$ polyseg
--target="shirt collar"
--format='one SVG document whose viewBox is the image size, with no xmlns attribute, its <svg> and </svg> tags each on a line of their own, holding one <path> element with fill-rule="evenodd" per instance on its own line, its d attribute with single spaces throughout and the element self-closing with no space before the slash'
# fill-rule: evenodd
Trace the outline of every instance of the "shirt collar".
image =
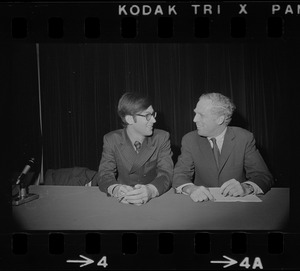
<svg viewBox="0 0 300 271">
<path fill-rule="evenodd" d="M 128 144 L 130 145 L 131 144 L 135 149 L 134 142 L 132 142 L 128 134 L 126 127 L 124 128 L 125 138 L 125 139 L 127 143 Z M 141 142 L 142 141 L 138 141 L 140 142 L 142 146 L 147 143 L 148 143 L 148 137 L 145 137 L 143 141 Z"/>
<path fill-rule="evenodd" d="M 224 139 L 225 134 L 227 130 L 227 126 L 222 133 L 216 137 L 215 136 L 216 140 L 217 141 L 221 141 L 219 140 Z M 209 141 L 212 137 L 207 137 Z"/>
</svg>

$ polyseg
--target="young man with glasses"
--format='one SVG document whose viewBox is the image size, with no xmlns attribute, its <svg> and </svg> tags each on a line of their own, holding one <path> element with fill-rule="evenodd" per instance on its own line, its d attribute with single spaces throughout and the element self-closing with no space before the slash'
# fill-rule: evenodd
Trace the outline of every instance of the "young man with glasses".
<svg viewBox="0 0 300 271">
<path fill-rule="evenodd" d="M 124 129 L 115 130 L 105 135 L 103 139 L 104 142 L 102 156 L 99 167 L 98 176 L 98 183 L 100 190 L 106 193 L 110 196 L 117 197 L 121 203 L 128 204 L 140 205 L 144 204 L 153 198 L 161 195 L 170 189 L 173 172 L 173 167 L 172 154 L 170 144 L 169 133 L 165 131 L 152 128 L 156 120 L 156 115 L 149 99 L 138 93 L 126 92 L 120 99 L 118 105 L 118 113 L 123 123 Z"/>
</svg>

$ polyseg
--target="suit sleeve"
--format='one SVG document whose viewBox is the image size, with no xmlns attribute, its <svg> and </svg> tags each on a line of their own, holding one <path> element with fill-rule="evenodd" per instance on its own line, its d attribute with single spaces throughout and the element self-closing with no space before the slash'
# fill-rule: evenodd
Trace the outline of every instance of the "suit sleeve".
<svg viewBox="0 0 300 271">
<path fill-rule="evenodd" d="M 246 176 L 247 181 L 250 181 L 258 185 L 262 190 L 265 194 L 271 188 L 274 183 L 273 177 L 271 173 L 269 171 L 266 164 L 263 159 L 261 155 L 256 147 L 255 140 L 253 136 L 253 134 L 250 134 L 247 145 L 246 146 L 244 161 L 244 165 Z"/>
<path fill-rule="evenodd" d="M 159 195 L 161 195 L 166 192 L 170 189 L 173 175 L 173 167 L 174 167 L 172 158 L 172 154 L 170 144 L 170 137 L 169 133 L 166 133 L 166 136 L 163 137 L 162 141 L 158 155 L 157 164 L 157 174 L 156 178 L 150 183 L 153 185 L 158 189 Z"/>
<path fill-rule="evenodd" d="M 191 150 L 192 146 L 191 147 L 190 141 L 187 136 L 184 136 L 182 140 L 181 149 L 181 154 L 178 158 L 178 160 L 174 169 L 173 186 L 175 189 L 180 186 L 187 183 L 191 183 L 193 178 L 195 168 Z"/>
<path fill-rule="evenodd" d="M 109 142 L 109 140 L 105 135 L 103 138 L 103 148 L 102 157 L 100 162 L 99 169 L 97 174 L 98 182 L 99 189 L 103 192 L 107 193 L 107 188 L 111 185 L 117 184 L 116 177 L 117 168 L 113 149 L 113 145 Z"/>
</svg>

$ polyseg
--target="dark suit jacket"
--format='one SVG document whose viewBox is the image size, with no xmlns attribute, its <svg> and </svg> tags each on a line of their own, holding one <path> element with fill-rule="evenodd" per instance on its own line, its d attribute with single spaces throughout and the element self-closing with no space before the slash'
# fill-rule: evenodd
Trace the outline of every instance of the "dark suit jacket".
<svg viewBox="0 0 300 271">
<path fill-rule="evenodd" d="M 132 186 L 139 184 L 151 184 L 156 187 L 160 195 L 164 193 L 170 189 L 173 175 L 173 168 L 172 153 L 170 147 L 169 133 L 155 128 L 152 136 L 146 137 L 138 154 L 135 151 L 127 134 L 126 129 L 120 129 L 106 134 L 103 139 L 104 142 L 102 156 L 99 167 L 98 176 L 98 183 L 100 190 L 106 193 L 109 186 L 115 184 L 124 184 Z"/>
<path fill-rule="evenodd" d="M 181 185 L 192 181 L 195 185 L 209 187 L 219 187 L 225 182 L 233 178 L 240 182 L 250 181 L 256 183 L 265 193 L 270 189 L 273 184 L 273 178 L 255 145 L 255 140 L 252 133 L 244 129 L 236 127 L 227 127 L 222 148 L 219 169 L 217 167 L 214 158 L 211 146 L 207 138 L 199 136 L 196 130 L 185 135 L 182 140 L 181 154 L 179 157 L 174 170 L 173 187 L 176 188 Z"/>
</svg>

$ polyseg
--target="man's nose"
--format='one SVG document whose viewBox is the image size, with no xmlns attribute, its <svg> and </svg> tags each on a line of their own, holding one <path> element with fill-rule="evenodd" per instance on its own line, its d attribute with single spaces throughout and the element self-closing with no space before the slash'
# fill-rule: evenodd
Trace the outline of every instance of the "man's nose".
<svg viewBox="0 0 300 271">
<path fill-rule="evenodd" d="M 151 121 L 154 123 L 156 123 L 156 119 L 153 115 L 150 120 Z"/>
</svg>

